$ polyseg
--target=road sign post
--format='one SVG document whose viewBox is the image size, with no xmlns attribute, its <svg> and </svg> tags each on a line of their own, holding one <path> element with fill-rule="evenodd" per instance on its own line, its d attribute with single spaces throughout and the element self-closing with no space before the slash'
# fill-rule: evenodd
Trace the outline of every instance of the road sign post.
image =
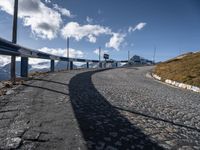
<svg viewBox="0 0 200 150">
<path fill-rule="evenodd" d="M 69 37 L 67 37 L 67 58 L 69 58 Z M 68 60 L 67 64 L 67 68 L 69 71 L 70 67 L 68 66 L 70 66 L 69 62 L 70 63 Z"/>
<path fill-rule="evenodd" d="M 104 54 L 105 64 L 104 68 L 106 68 L 106 60 L 109 59 L 109 55 L 108 54 Z"/>
</svg>

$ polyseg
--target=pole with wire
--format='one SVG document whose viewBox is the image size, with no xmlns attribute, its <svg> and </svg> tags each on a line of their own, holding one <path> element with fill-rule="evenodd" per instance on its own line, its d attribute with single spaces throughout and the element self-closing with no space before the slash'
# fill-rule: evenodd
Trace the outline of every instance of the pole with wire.
<svg viewBox="0 0 200 150">
<path fill-rule="evenodd" d="M 69 59 L 69 37 L 67 37 L 67 56 L 68 60 L 67 64 L 67 68 L 69 71 L 69 62 L 70 64 Z"/>
<path fill-rule="evenodd" d="M 99 68 L 101 68 L 101 47 L 99 47 Z"/>
<path fill-rule="evenodd" d="M 130 51 L 128 49 L 128 61 L 130 61 Z"/>
<path fill-rule="evenodd" d="M 154 49 L 153 60 L 154 65 L 155 63 L 156 51 L 157 50 L 156 46 L 154 46 Z"/>
</svg>

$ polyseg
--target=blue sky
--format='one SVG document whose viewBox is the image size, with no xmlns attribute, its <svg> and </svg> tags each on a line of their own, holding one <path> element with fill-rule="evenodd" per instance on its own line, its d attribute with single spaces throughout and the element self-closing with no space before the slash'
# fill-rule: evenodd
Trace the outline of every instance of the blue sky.
<svg viewBox="0 0 200 150">
<path fill-rule="evenodd" d="M 31 0 L 27 2 L 27 0 L 19 0 L 21 9 L 19 14 L 18 31 L 18 44 L 59 55 L 65 55 L 66 41 L 65 37 L 70 36 L 70 46 L 73 54 L 70 56 L 92 59 L 98 59 L 98 55 L 94 51 L 100 46 L 108 53 L 112 59 L 122 60 L 127 59 L 128 49 L 132 55 L 136 54 L 152 60 L 154 48 L 155 46 L 157 50 L 156 57 L 156 61 L 163 61 L 183 53 L 191 51 L 198 51 L 200 46 L 200 1 L 198 0 L 100 0 Z M 0 37 L 11 40 L 12 18 L 12 6 L 13 0 L 1 0 L 0 3 Z"/>
</svg>

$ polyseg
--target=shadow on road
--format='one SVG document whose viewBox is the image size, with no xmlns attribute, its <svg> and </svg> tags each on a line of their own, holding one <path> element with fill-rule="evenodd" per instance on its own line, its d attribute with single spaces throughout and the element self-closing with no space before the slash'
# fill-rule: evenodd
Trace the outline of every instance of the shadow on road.
<svg viewBox="0 0 200 150">
<path fill-rule="evenodd" d="M 64 83 L 51 80 L 41 79 L 33 78 L 32 80 L 38 81 L 42 81 L 47 82 L 58 84 L 67 86 L 69 85 Z"/>
<path fill-rule="evenodd" d="M 70 98 L 74 112 L 83 136 L 86 142 L 88 150 L 101 149 L 123 149 L 121 150 L 130 149 L 163 149 L 158 144 L 150 140 L 150 138 L 146 135 L 138 128 L 132 124 L 115 108 L 98 92 L 92 82 L 92 75 L 99 72 L 104 70 L 85 72 L 77 75 L 70 80 L 69 88 L 69 92 Z"/>
<path fill-rule="evenodd" d="M 59 91 L 52 89 L 40 86 L 33 85 L 27 84 L 21 84 L 24 86 L 29 87 L 36 88 L 49 91 L 52 92 L 61 94 L 66 95 L 70 95 L 65 92 Z"/>
</svg>

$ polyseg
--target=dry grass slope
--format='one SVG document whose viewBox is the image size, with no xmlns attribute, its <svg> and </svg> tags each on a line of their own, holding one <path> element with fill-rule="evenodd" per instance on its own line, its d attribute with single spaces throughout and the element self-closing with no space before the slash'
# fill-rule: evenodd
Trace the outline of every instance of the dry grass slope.
<svg viewBox="0 0 200 150">
<path fill-rule="evenodd" d="M 157 65 L 154 71 L 154 73 L 160 76 L 163 80 L 168 79 L 169 79 L 187 84 L 188 84 L 200 87 L 200 52 L 196 52 L 198 53 L 190 53 L 182 57 L 178 57 L 165 62 L 161 63 Z"/>
</svg>

